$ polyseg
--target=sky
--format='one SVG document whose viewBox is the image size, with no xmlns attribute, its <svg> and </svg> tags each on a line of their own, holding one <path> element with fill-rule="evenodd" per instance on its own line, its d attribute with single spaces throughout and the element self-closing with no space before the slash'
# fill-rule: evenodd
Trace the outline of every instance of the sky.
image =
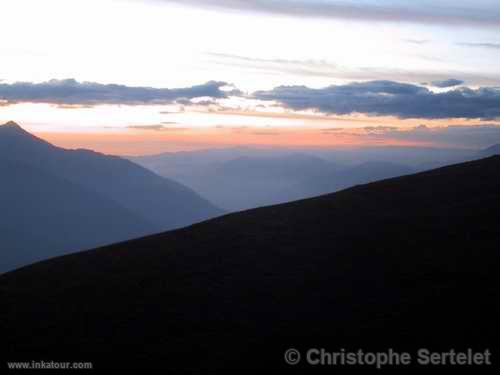
<svg viewBox="0 0 500 375">
<path fill-rule="evenodd" d="M 0 5 L 0 34 L 9 36 L 0 39 L 0 124 L 12 120 L 45 139 L 68 148 L 85 147 L 108 153 L 133 155 L 234 145 L 335 147 L 365 145 L 420 145 L 442 147 L 481 148 L 500 142 L 500 5 L 497 0 L 422 0 L 418 1 L 388 0 L 95 0 L 1 0 Z"/>
</svg>

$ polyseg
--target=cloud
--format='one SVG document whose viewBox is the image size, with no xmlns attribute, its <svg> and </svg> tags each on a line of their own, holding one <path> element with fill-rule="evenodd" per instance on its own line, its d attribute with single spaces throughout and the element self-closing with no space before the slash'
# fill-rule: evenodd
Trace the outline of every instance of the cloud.
<svg viewBox="0 0 500 375">
<path fill-rule="evenodd" d="M 94 107 L 92 105 L 84 104 L 66 104 L 62 103 L 64 104 L 57 104 L 57 108 L 62 109 L 90 109 Z"/>
<path fill-rule="evenodd" d="M 164 110 L 159 112 L 159 114 L 166 115 L 173 115 L 185 112 L 185 108 L 184 107 L 180 107 L 174 111 Z"/>
<path fill-rule="evenodd" d="M 431 129 L 427 126 L 428 125 L 422 124 L 417 126 L 413 129 L 416 130 L 427 130 Z"/>
<path fill-rule="evenodd" d="M 487 124 L 483 125 L 458 125 L 439 127 L 429 127 L 425 125 L 421 125 L 411 129 L 394 129 L 380 132 L 375 134 L 367 134 L 366 137 L 379 137 L 382 139 L 388 139 L 419 143 L 436 144 L 446 146 L 473 148 L 484 148 L 500 142 L 500 124 Z"/>
<path fill-rule="evenodd" d="M 321 132 L 328 133 L 338 133 L 347 131 L 347 128 L 342 128 L 338 127 L 340 128 L 328 128 L 320 129 Z"/>
<path fill-rule="evenodd" d="M 157 124 L 153 125 L 131 125 L 126 128 L 131 129 L 138 130 L 155 131 L 183 131 L 190 130 L 190 128 L 184 127 L 168 127 L 161 124 Z"/>
<path fill-rule="evenodd" d="M 87 106 L 107 104 L 139 105 L 144 104 L 168 104 L 180 101 L 203 97 L 214 98 L 225 98 L 237 92 L 226 89 L 231 86 L 224 82 L 211 81 L 204 84 L 190 87 L 173 89 L 145 87 L 133 87 L 115 84 L 103 84 L 91 82 L 79 82 L 73 79 L 53 80 L 41 83 L 19 82 L 9 84 L 0 82 L 0 100 L 12 104 L 25 102 L 55 104 L 61 106 Z"/>
<path fill-rule="evenodd" d="M 276 136 L 281 135 L 281 132 L 277 131 L 256 131 L 251 133 L 252 135 L 263 136 Z"/>
<path fill-rule="evenodd" d="M 127 127 L 128 129 L 141 130 L 151 130 L 158 131 L 163 130 L 164 126 L 160 124 L 156 125 L 131 125 Z"/>
<path fill-rule="evenodd" d="M 434 81 L 430 83 L 435 87 L 442 88 L 446 88 L 458 86 L 464 84 L 465 82 L 461 80 L 455 79 L 446 79 L 448 80 Z"/>
<path fill-rule="evenodd" d="M 364 127 L 363 130 L 368 133 L 378 133 L 392 131 L 399 129 L 397 127 L 389 126 L 366 126 L 368 127 Z"/>
<path fill-rule="evenodd" d="M 460 42 L 462 43 L 457 43 L 457 45 L 469 47 L 479 48 L 494 49 L 500 50 L 500 43 L 483 43 L 465 42 Z"/>
<path fill-rule="evenodd" d="M 459 76 L 467 81 L 470 85 L 500 85 L 500 74 L 486 76 L 482 73 L 477 73 L 461 71 L 449 71 L 445 72 L 441 71 L 393 69 L 382 67 L 361 67 L 343 66 L 330 61 L 309 59 L 303 60 L 276 58 L 261 58 L 214 52 L 207 52 L 206 55 L 210 62 L 225 66 L 235 67 L 239 69 L 246 69 L 250 71 L 257 69 L 262 73 L 271 74 L 286 74 L 295 75 L 299 77 L 309 76 L 311 77 L 334 78 L 346 80 L 391 80 L 409 82 L 428 82 L 444 80 L 451 76 Z M 420 58 L 428 60 L 428 56 Z M 432 56 L 432 60 L 437 59 Z"/>
<path fill-rule="evenodd" d="M 323 135 L 337 138 L 346 137 L 356 137 L 362 143 L 366 144 L 400 142 L 411 144 L 416 144 L 443 147 L 454 147 L 476 149 L 482 149 L 500 143 L 500 124 L 466 125 L 455 125 L 430 127 L 424 124 L 411 128 L 404 128 L 387 126 L 360 128 L 326 129 L 320 130 Z"/>
<path fill-rule="evenodd" d="M 214 59 L 218 64 L 247 68 L 245 67 L 256 68 L 273 72 L 284 72 L 301 75 L 312 76 L 326 76 L 331 77 L 337 74 L 341 74 L 345 69 L 336 64 L 320 60 L 295 60 L 276 58 L 268 59 L 213 52 L 207 52 L 206 55 Z"/>
<path fill-rule="evenodd" d="M 405 39 L 402 41 L 404 41 L 411 44 L 421 45 L 429 43 L 429 40 L 419 39 Z"/>
<path fill-rule="evenodd" d="M 376 22 L 392 22 L 396 23 L 403 22 L 429 24 L 442 24 L 460 27 L 467 25 L 479 27 L 500 27 L 500 12 L 497 6 L 491 2 L 483 1 L 477 1 L 472 4 L 461 0 L 451 1 L 446 0 L 409 2 L 401 0 L 397 0 L 389 2 L 345 0 L 153 0 L 162 2 L 233 11 L 240 11 L 300 17 L 331 18 L 336 19 L 358 20 Z"/>
<path fill-rule="evenodd" d="M 269 91 L 257 91 L 252 95 L 257 99 L 275 101 L 288 108 L 295 110 L 316 110 L 320 112 L 331 114 L 344 115 L 359 113 L 376 116 L 393 116 L 404 119 L 411 118 L 441 119 L 448 118 L 489 119 L 500 118 L 500 88 L 480 88 L 475 90 L 468 88 L 459 88 L 442 93 L 435 93 L 424 87 L 411 84 L 388 81 L 372 81 L 327 87 L 320 89 L 314 89 L 303 86 L 281 86 Z"/>
</svg>

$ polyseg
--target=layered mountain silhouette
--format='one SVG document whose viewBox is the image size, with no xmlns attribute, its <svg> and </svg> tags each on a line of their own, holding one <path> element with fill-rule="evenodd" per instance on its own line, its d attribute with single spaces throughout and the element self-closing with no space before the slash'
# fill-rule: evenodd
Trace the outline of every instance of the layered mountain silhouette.
<svg viewBox="0 0 500 375">
<path fill-rule="evenodd" d="M 2 209 L 0 220 L 2 235 L 0 239 L 1 259 L 0 272 L 52 256 L 125 240 L 187 225 L 219 215 L 223 212 L 188 188 L 176 182 L 161 177 L 127 160 L 84 150 L 67 150 L 56 147 L 26 132 L 17 124 L 11 122 L 0 127 L 0 198 Z"/>
<path fill-rule="evenodd" d="M 228 215 L 186 228 L 91 251 L 49 260 L 0 276 L 0 296 L 4 306 L 0 322 L 8 360 L 43 358 L 93 361 L 96 367 L 108 365 L 113 368 L 150 365 L 157 362 L 167 365 L 170 371 L 199 372 L 203 370 L 235 369 L 238 373 L 259 370 L 312 371 L 304 356 L 308 348 L 323 348 L 328 351 L 350 350 L 415 352 L 420 348 L 438 351 L 499 349 L 498 322 L 500 307 L 497 289 L 499 278 L 500 156 L 355 187 L 325 196 Z M 284 363 L 283 353 L 290 348 L 301 350 L 304 360 L 294 368 Z"/>
<path fill-rule="evenodd" d="M 306 179 L 314 178 L 318 175 L 335 168 L 335 164 L 306 153 L 264 149 L 254 149 L 246 147 L 234 147 L 223 149 L 215 149 L 161 154 L 149 156 L 132 157 L 131 160 L 163 176 L 173 178 L 194 189 L 214 203 L 228 211 L 236 211 L 279 203 L 288 200 L 283 195 L 286 189 Z"/>
<path fill-rule="evenodd" d="M 0 174 L 2 178 L 0 200 L 1 211 L 0 224 L 2 235 L 0 239 L 1 257 L 0 271 L 4 271 L 40 260 L 73 251 L 91 248 L 99 245 L 142 236 L 149 233 L 157 227 L 119 205 L 113 201 L 95 192 L 27 165 L 0 159 Z"/>
<path fill-rule="evenodd" d="M 345 189 L 357 185 L 364 184 L 393 177 L 397 177 L 410 174 L 415 172 L 415 170 L 405 165 L 387 162 L 367 162 L 351 167 L 338 169 L 326 170 L 321 174 L 316 175 L 314 178 L 302 180 L 296 185 L 281 194 L 289 201 L 299 199 L 312 197 Z"/>
<path fill-rule="evenodd" d="M 496 144 L 481 151 L 477 156 L 481 158 L 489 157 L 491 156 L 500 155 L 500 144 Z"/>
<path fill-rule="evenodd" d="M 305 153 L 262 152 L 262 156 L 254 155 L 251 150 L 241 148 L 176 154 L 164 154 L 156 156 L 133 158 L 133 160 L 150 169 L 165 176 L 171 176 L 197 191 L 219 206 L 229 211 L 237 211 L 292 201 L 334 192 L 351 186 L 412 173 L 416 170 L 405 165 L 381 161 L 357 162 L 347 165 Z M 234 157 L 246 151 L 247 155 Z"/>
<path fill-rule="evenodd" d="M 213 202 L 229 211 L 237 211 L 280 203 L 306 197 L 301 189 L 300 183 L 308 181 L 313 183 L 323 176 L 337 170 L 337 166 L 320 158 L 304 154 L 290 154 L 268 157 L 242 157 L 214 164 L 205 168 L 204 174 L 198 175 L 192 175 L 181 178 L 184 183 L 205 195 Z M 295 194 L 289 195 L 291 189 Z"/>
</svg>

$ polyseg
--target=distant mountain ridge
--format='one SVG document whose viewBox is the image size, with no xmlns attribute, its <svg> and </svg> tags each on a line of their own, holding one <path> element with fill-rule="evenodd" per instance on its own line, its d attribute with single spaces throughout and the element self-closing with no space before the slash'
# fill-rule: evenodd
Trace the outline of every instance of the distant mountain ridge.
<svg viewBox="0 0 500 375">
<path fill-rule="evenodd" d="M 413 168 L 400 164 L 388 162 L 366 162 L 347 168 L 336 170 L 319 175 L 315 178 L 302 181 L 299 186 L 289 190 L 288 200 L 308 198 L 334 192 L 354 186 L 391 178 L 412 174 L 416 172 Z"/>
<path fill-rule="evenodd" d="M 93 217 L 97 221 L 108 217 L 108 221 L 102 220 L 102 229 L 96 228 L 84 238 L 77 238 L 79 231 L 77 221 L 73 227 L 67 227 L 67 241 L 58 240 L 59 246 L 51 246 L 59 250 L 51 256 L 70 251 L 74 251 L 188 225 L 222 214 L 222 211 L 190 189 L 177 182 L 159 176 L 127 160 L 118 157 L 100 154 L 89 150 L 68 150 L 57 147 L 27 132 L 13 122 L 0 126 L 0 161 L 3 165 L 4 174 L 0 176 L 3 182 L 0 186 L 0 195 L 4 195 L 7 189 L 12 195 L 11 211 L 3 214 L 3 220 L 7 222 L 11 216 L 23 213 L 24 219 L 19 218 L 20 223 L 24 223 L 24 232 L 36 231 L 36 225 L 41 225 L 33 220 L 34 210 L 24 206 L 22 201 L 16 194 L 16 187 L 24 182 L 30 184 L 22 187 L 27 195 L 31 191 L 31 196 L 46 204 L 44 212 L 37 212 L 37 217 L 44 218 L 46 222 L 66 222 L 55 217 L 58 208 L 68 207 L 64 216 L 68 221 L 71 215 L 87 219 L 79 223 L 84 228 L 90 229 L 94 223 L 88 221 Z M 22 247 L 23 239 L 2 242 L 0 237 L 2 251 L 15 258 L 15 249 Z M 27 246 L 32 248 L 33 260 L 39 260 L 42 253 L 45 258 L 49 255 L 45 250 L 44 242 L 40 241 L 39 253 L 35 245 L 28 242 Z M 78 214 L 86 207 L 80 207 L 79 197 L 95 210 L 93 214 Z M 46 238 L 63 236 L 66 234 L 54 232 L 55 227 L 47 228 Z M 52 190 L 46 189 L 42 195 L 39 186 L 51 185 L 58 187 Z M 64 191 L 74 191 L 72 203 L 64 195 Z M 19 175 L 21 170 L 24 176 L 15 183 L 12 176 Z M 127 225 L 120 227 L 126 222 L 136 222 L 131 227 Z M 4 271 L 13 265 L 0 267 L 0 272 Z"/>
<path fill-rule="evenodd" d="M 30 134 L 13 122 L 5 127 L 0 127 L 0 157 L 21 162 L 48 171 L 53 174 L 98 192 L 117 202 L 126 208 L 142 216 L 162 229 L 171 229 L 183 226 L 221 214 L 222 211 L 203 199 L 196 193 L 180 183 L 161 177 L 125 159 L 119 157 L 101 154 L 93 151 L 80 149 L 76 150 L 67 150 L 56 147 Z"/>
<path fill-rule="evenodd" d="M 496 144 L 481 151 L 478 155 L 481 158 L 489 157 L 491 156 L 500 155 L 500 144 Z"/>
<path fill-rule="evenodd" d="M 405 165 L 382 161 L 357 162 L 352 165 L 342 164 L 303 152 L 281 151 L 274 153 L 270 151 L 262 151 L 262 156 L 244 148 L 172 154 L 166 154 L 147 157 L 131 158 L 136 162 L 166 177 L 170 176 L 191 187 L 228 211 L 237 211 L 297 200 L 333 192 L 356 185 L 412 173 L 417 170 Z"/>
</svg>

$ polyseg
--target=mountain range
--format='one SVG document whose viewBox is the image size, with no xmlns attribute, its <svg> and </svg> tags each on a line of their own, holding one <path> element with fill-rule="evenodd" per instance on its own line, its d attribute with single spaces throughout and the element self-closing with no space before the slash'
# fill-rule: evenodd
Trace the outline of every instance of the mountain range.
<svg viewBox="0 0 500 375">
<path fill-rule="evenodd" d="M 112 243 L 189 225 L 222 214 L 221 210 L 184 185 L 162 177 L 125 159 L 85 150 L 68 150 L 56 147 L 30 134 L 13 122 L 0 126 L 0 200 L 2 204 L 0 248 L 2 252 L 1 272 L 49 257 Z"/>
<path fill-rule="evenodd" d="M 483 158 L 489 157 L 491 156 L 500 155 L 500 144 L 496 144 L 483 150 L 479 152 L 478 157 Z"/>
<path fill-rule="evenodd" d="M 304 361 L 296 366 L 287 366 L 283 357 L 286 349 L 295 348 L 304 355 L 309 348 L 322 348 L 331 352 L 347 350 L 416 352 L 420 347 L 437 351 L 462 350 L 499 350 L 498 321 L 500 306 L 497 289 L 499 274 L 500 155 L 488 158 L 359 186 L 315 198 L 227 215 L 185 228 L 90 251 L 49 260 L 0 276 L 0 296 L 4 306 L 0 321 L 5 357 L 15 361 L 39 358 L 93 361 L 96 367 L 131 368 L 135 365 L 143 369 L 154 364 L 168 365 L 169 371 L 189 373 L 230 370 L 240 373 L 283 371 L 302 372 L 315 370 Z"/>
<path fill-rule="evenodd" d="M 172 178 L 190 187 L 227 211 L 232 212 L 302 199 L 338 191 L 352 186 L 404 175 L 487 156 L 470 150 L 408 147 L 380 147 L 328 150 L 310 149 L 281 150 L 263 149 L 253 149 L 249 147 L 240 147 L 172 153 L 148 156 L 130 157 L 131 160 L 165 177 Z"/>
<path fill-rule="evenodd" d="M 253 150 L 244 148 L 235 148 L 222 150 L 211 150 L 138 157 L 130 159 L 159 174 L 180 181 L 206 197 L 220 207 L 230 212 L 277 204 L 333 192 L 356 185 L 415 172 L 417 170 L 405 165 L 382 161 L 370 161 L 358 163 L 340 163 L 307 153 Z"/>
</svg>

